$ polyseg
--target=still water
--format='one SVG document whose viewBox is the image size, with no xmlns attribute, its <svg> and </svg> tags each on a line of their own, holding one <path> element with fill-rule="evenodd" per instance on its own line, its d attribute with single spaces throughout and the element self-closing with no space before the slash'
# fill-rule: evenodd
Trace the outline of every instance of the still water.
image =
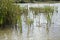
<svg viewBox="0 0 60 40">
<path fill-rule="evenodd" d="M 49 32 L 48 31 L 46 31 L 46 24 L 45 23 L 46 23 L 46 20 L 43 18 L 43 16 L 41 15 L 41 19 L 40 19 L 41 23 L 40 23 L 40 26 L 37 25 L 39 24 L 38 22 L 40 21 L 38 20 L 40 18 L 37 15 L 36 18 L 34 18 L 34 24 L 32 24 L 30 28 L 26 25 L 26 23 L 24 22 L 25 20 L 24 20 L 24 16 L 22 16 L 22 20 L 23 22 L 22 22 L 22 33 L 20 33 L 20 29 L 17 27 L 17 30 L 15 29 L 15 27 L 9 29 L 0 30 L 0 40 L 60 40 L 60 3 L 54 3 L 54 4 L 31 4 L 31 3 L 28 3 L 28 4 L 17 4 L 20 5 L 21 7 L 25 7 L 26 6 L 27 7 L 26 5 L 28 5 L 28 9 L 29 9 L 29 7 L 39 7 L 39 6 L 42 6 L 42 7 L 44 6 L 47 5 L 47 6 L 50 5 L 50 6 L 55 6 L 59 8 L 57 10 L 58 10 L 58 13 L 54 12 L 55 13 L 52 19 L 52 22 L 54 22 L 54 24 L 51 25 L 51 27 L 49 27 Z M 31 12 L 29 11 L 30 14 L 29 15 L 30 15 L 30 17 L 33 19 L 33 17 L 32 17 L 33 15 L 31 14 Z M 23 5 L 25 5 L 23 6 Z M 40 26 L 42 26 L 40 27 Z M 43 18 L 43 19 L 42 19 Z M 49 39 L 48 39 L 49 38 Z"/>
</svg>

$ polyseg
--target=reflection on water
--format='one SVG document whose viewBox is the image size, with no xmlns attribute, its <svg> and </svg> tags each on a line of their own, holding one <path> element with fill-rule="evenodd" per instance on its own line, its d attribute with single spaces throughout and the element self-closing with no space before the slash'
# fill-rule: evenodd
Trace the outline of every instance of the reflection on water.
<svg viewBox="0 0 60 40">
<path fill-rule="evenodd" d="M 28 30 L 26 26 L 25 29 L 22 30 L 25 31 L 21 34 L 22 33 L 17 34 L 19 33 L 15 30 L 12 31 L 11 29 L 0 30 L 0 40 L 47 40 L 47 37 L 48 35 L 45 27 L 34 27 L 34 29 L 32 33 L 32 29 L 31 27 L 28 34 Z M 49 40 L 60 40 L 60 34 L 59 36 L 60 32 L 60 27 L 53 27 L 54 25 L 53 26 L 49 28 Z"/>
<path fill-rule="evenodd" d="M 37 22 L 35 20 L 36 20 L 36 18 L 34 19 L 34 25 L 31 25 L 31 27 L 28 27 L 25 22 L 25 23 L 24 22 L 22 23 L 23 25 L 22 25 L 23 27 L 22 27 L 22 33 L 20 33 L 19 28 L 17 28 L 17 30 L 15 29 L 15 27 L 13 27 L 12 29 L 4 29 L 4 30 L 0 30 L 0 40 L 47 40 L 48 37 L 48 40 L 60 40 L 60 26 L 59 25 L 60 24 L 60 19 L 59 19 L 60 17 L 59 15 L 60 15 L 60 11 L 59 10 L 60 10 L 60 6 L 59 6 L 60 4 L 54 4 L 55 6 L 58 6 L 58 14 L 57 15 L 55 13 L 53 17 L 54 20 L 52 20 L 55 23 L 51 25 L 51 27 L 49 27 L 49 31 L 46 31 L 46 24 L 41 24 L 41 27 L 37 26 L 38 25 Z M 53 5 L 52 3 L 51 5 Z M 40 4 L 43 5 L 43 4 Z M 43 19 L 42 22 L 43 22 Z M 30 6 L 30 5 L 29 5 Z M 32 6 L 32 5 L 31 5 Z M 57 15 L 58 15 L 58 16 Z M 56 17 L 57 16 L 57 17 Z M 55 18 L 54 17 L 55 17 Z M 24 19 L 24 18 L 23 18 Z M 23 20 L 22 20 L 23 21 Z M 36 24 L 35 23 L 36 23 Z M 37 24 L 37 25 L 36 24 Z"/>
</svg>

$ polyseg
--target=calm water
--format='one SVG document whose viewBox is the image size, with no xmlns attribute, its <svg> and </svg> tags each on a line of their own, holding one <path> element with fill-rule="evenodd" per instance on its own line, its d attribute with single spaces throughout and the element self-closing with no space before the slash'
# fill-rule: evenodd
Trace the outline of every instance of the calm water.
<svg viewBox="0 0 60 40">
<path fill-rule="evenodd" d="M 46 21 L 45 18 L 41 15 L 41 20 L 40 21 L 41 21 L 41 27 L 40 26 L 38 26 L 39 23 L 38 22 L 39 22 L 38 18 L 39 19 L 39 17 L 37 15 L 36 18 L 34 18 L 34 24 L 32 24 L 30 28 L 26 25 L 26 23 L 24 22 L 24 16 L 22 16 L 22 20 L 23 22 L 22 22 L 22 26 L 24 26 L 22 27 L 22 33 L 21 34 L 19 28 L 17 28 L 17 30 L 15 29 L 15 27 L 11 28 L 11 29 L 0 30 L 0 40 L 60 40 L 60 3 L 55 3 L 55 4 L 17 4 L 20 5 L 24 7 L 26 6 L 27 7 L 26 5 L 28 5 L 28 9 L 29 9 L 29 7 L 39 7 L 39 6 L 42 6 L 43 7 L 44 5 L 57 6 L 58 7 L 58 13 L 55 12 L 54 16 L 53 15 L 52 22 L 54 22 L 54 24 L 51 25 L 51 27 L 49 27 L 49 32 L 48 31 L 46 31 L 46 24 L 43 24 L 43 23 L 46 23 Z M 29 11 L 30 14 L 29 15 L 30 15 L 30 18 L 32 18 L 33 19 L 33 16 L 30 11 Z M 48 38 L 50 38 L 48 39 Z M 23 5 L 24 5 L 24 6 Z M 43 18 L 43 19 L 42 18 Z M 29 29 L 28 28 L 29 28 Z"/>
</svg>

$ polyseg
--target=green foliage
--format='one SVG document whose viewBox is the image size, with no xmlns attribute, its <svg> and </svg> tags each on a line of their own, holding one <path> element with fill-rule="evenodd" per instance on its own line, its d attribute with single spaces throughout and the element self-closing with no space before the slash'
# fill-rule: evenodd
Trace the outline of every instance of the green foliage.
<svg viewBox="0 0 60 40">
<path fill-rule="evenodd" d="M 26 17 L 28 14 L 28 9 L 24 7 L 21 9 L 21 14 L 24 14 Z"/>
<path fill-rule="evenodd" d="M 52 6 L 44 6 L 44 14 L 47 20 L 50 21 L 51 21 L 52 15 L 53 17 L 54 7 Z"/>
<path fill-rule="evenodd" d="M 21 17 L 21 11 L 20 6 L 14 4 L 13 1 L 14 0 L 1 0 L 0 3 L 0 25 L 3 24 L 10 24 L 8 25 L 13 24 L 14 26 L 17 22 L 17 21 L 21 19 L 20 15 Z M 20 20 L 20 22 L 21 22 L 21 21 Z"/>
<path fill-rule="evenodd" d="M 33 20 L 29 18 L 28 17 L 26 21 L 27 25 L 31 26 L 31 25 L 33 22 Z"/>
<path fill-rule="evenodd" d="M 54 11 L 54 7 L 52 6 L 44 6 L 44 11 L 47 13 L 53 13 Z"/>
<path fill-rule="evenodd" d="M 41 6 L 40 8 L 34 7 L 30 7 L 30 10 L 34 12 L 36 16 L 39 12 L 40 14 L 43 10 Z"/>
<path fill-rule="evenodd" d="M 36 15 L 39 13 L 43 13 L 46 18 L 46 19 L 50 21 L 54 11 L 54 7 L 52 6 L 45 6 L 43 7 L 38 7 L 40 8 L 35 7 L 34 9 L 34 7 L 30 7 L 30 10 L 35 12 L 35 16 Z"/>
</svg>

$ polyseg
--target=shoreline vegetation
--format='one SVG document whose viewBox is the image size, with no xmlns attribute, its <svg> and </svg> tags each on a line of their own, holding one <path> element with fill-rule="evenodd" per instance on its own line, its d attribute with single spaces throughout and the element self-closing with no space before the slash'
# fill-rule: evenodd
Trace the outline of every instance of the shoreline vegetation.
<svg viewBox="0 0 60 40">
<path fill-rule="evenodd" d="M 57 36 L 60 36 L 59 34 L 60 34 L 60 32 L 59 31 L 60 29 L 57 30 L 57 28 L 56 29 L 53 28 L 56 26 L 55 22 L 58 23 L 58 22 L 60 19 L 57 19 L 57 17 L 60 18 L 58 17 L 59 15 L 58 13 L 59 13 L 60 7 L 57 5 L 58 2 L 60 6 L 60 1 L 48 1 L 48 0 L 45 1 L 39 0 L 38 1 L 37 0 L 34 1 L 34 0 L 30 0 L 29 1 L 28 0 L 26 1 L 26 0 L 22 0 L 21 2 L 17 0 L 15 3 L 15 0 L 2 0 L 0 1 L 0 40 L 50 40 L 50 39 L 53 39 L 54 40 L 55 39 L 55 37 L 57 38 Z M 54 33 L 54 35 L 51 34 L 52 36 L 50 36 L 50 33 Z M 58 35 L 57 36 L 54 36 L 54 35 L 56 35 L 56 33 L 58 33 Z M 58 37 L 58 39 L 57 40 L 59 40 L 60 38 Z M 48 4 L 48 5 L 44 5 L 44 4 Z M 42 6 L 40 5 L 41 2 Z M 34 5 L 34 4 L 37 4 L 37 5 Z M 52 6 L 50 4 L 53 4 Z M 27 4 L 25 5 L 25 3 Z M 56 3 L 56 5 L 54 3 Z M 58 16 L 56 14 L 58 14 Z M 55 17 L 56 19 L 54 19 Z M 31 3 L 31 4 L 28 3 Z M 54 36 L 54 39 L 53 36 Z M 35 3 L 33 4 L 33 3 Z M 57 20 L 59 20 L 57 21 Z M 52 27 L 52 26 L 54 26 Z M 22 3 L 23 3 L 23 4 Z M 22 5 L 21 4 L 22 4 Z M 23 5 L 24 4 L 24 5 Z M 32 4 L 32 5 L 31 4 Z M 33 6 L 32 6 L 33 5 Z M 37 7 L 36 6 L 37 6 Z M 59 10 L 58 10 L 59 9 Z M 57 19 L 57 20 L 56 20 Z M 55 20 L 55 21 L 54 20 Z M 60 25 L 60 24 L 59 24 Z M 58 32 L 57 31 L 58 31 Z"/>
<path fill-rule="evenodd" d="M 14 2 L 13 0 L 6 0 L 5 1 L 3 0 L 0 2 L 0 28 L 2 28 L 3 29 L 8 27 L 15 27 L 17 29 L 17 28 L 20 28 L 20 32 L 22 32 L 22 14 L 26 20 L 26 24 L 30 26 L 30 24 L 33 24 L 34 17 L 33 20 L 30 19 L 28 19 L 29 17 L 27 17 L 29 13 L 28 12 L 30 12 L 28 11 L 28 8 L 23 7 L 25 8 L 21 7 L 19 5 L 13 5 L 14 3 L 13 2 Z M 32 12 L 34 12 L 34 14 L 33 17 L 39 14 L 38 13 L 44 13 L 45 18 L 46 17 L 47 22 L 50 22 L 51 20 L 50 16 L 52 16 L 52 15 L 50 15 L 52 13 L 53 14 L 54 11 L 54 7 L 46 6 L 44 8 L 31 8 Z M 51 8 L 53 8 L 51 9 Z M 47 14 L 45 15 L 45 14 Z M 18 24 L 18 25 L 17 25 Z M 18 26 L 18 27 L 17 27 Z"/>
</svg>

